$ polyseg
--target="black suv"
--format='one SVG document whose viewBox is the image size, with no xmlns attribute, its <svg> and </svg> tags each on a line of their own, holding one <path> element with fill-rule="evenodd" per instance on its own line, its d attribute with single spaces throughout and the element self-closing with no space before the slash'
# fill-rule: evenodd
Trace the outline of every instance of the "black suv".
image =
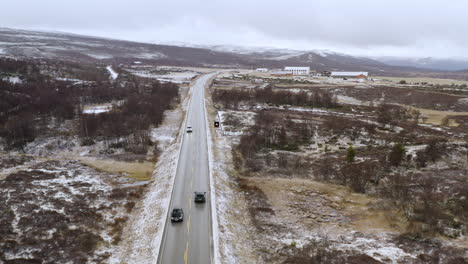
<svg viewBox="0 0 468 264">
<path fill-rule="evenodd" d="M 184 214 L 182 209 L 180 208 L 174 208 L 171 214 L 171 222 L 182 222 L 183 220 Z"/>
<path fill-rule="evenodd" d="M 204 203 L 206 202 L 206 198 L 205 196 L 206 192 L 195 192 L 194 199 L 195 202 L 198 203 Z"/>
</svg>

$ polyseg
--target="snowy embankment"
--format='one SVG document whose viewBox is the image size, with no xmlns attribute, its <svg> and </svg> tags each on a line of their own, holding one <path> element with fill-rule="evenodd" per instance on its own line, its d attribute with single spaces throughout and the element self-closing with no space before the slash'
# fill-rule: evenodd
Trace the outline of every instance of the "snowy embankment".
<svg viewBox="0 0 468 264">
<path fill-rule="evenodd" d="M 142 263 L 156 263 L 159 253 L 162 237 L 166 222 L 166 217 L 168 213 L 172 191 L 174 183 L 184 128 L 181 124 L 187 118 L 183 113 L 187 111 L 190 95 L 183 100 L 182 106 L 172 111 L 166 111 L 164 124 L 153 131 L 152 138 L 157 140 L 164 139 L 160 147 L 163 151 L 153 173 L 153 182 L 149 184 L 147 192 L 144 198 L 138 205 L 126 226 L 122 235 L 123 240 L 115 249 L 113 254 L 109 259 L 109 263 L 133 263 L 137 264 Z"/>
<path fill-rule="evenodd" d="M 216 199 L 217 195 L 215 187 L 215 182 L 213 169 L 214 161 L 213 151 L 211 129 L 210 122 L 208 116 L 208 110 L 206 104 L 207 99 L 205 95 L 203 103 L 205 111 L 205 122 L 207 134 L 207 141 L 208 155 L 209 165 L 208 163 L 209 171 L 210 182 L 211 200 L 210 198 L 211 213 L 212 237 L 214 254 L 213 258 L 215 263 L 221 263 L 219 245 L 219 231 L 218 216 Z M 213 78 L 206 83 L 204 88 L 206 92 L 208 86 L 212 82 Z"/>
<path fill-rule="evenodd" d="M 210 115 L 207 120 L 208 130 L 208 144 L 210 175 L 210 187 L 212 191 L 212 210 L 214 253 L 215 263 L 239 263 L 239 260 L 253 260 L 246 263 L 255 263 L 254 246 L 249 238 L 249 234 L 254 234 L 255 230 L 251 228 L 250 219 L 246 202 L 242 194 L 235 189 L 236 183 L 233 177 L 228 174 L 233 171 L 232 162 L 232 151 L 231 146 L 234 145 L 230 141 L 233 137 L 226 137 L 222 130 L 211 130 L 210 125 L 212 121 L 220 117 L 214 116 L 215 110 L 212 105 L 211 101 L 206 99 L 207 111 Z"/>
<path fill-rule="evenodd" d="M 110 78 L 113 80 L 117 79 L 119 74 L 112 69 L 112 66 L 107 66 L 106 68 L 110 75 Z"/>
</svg>

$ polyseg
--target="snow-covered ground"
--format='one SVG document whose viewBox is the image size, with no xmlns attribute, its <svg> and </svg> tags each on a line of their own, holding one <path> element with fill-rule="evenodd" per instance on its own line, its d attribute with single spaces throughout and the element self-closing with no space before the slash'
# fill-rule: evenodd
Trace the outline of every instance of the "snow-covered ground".
<svg viewBox="0 0 468 264">
<path fill-rule="evenodd" d="M 113 80 L 117 79 L 117 78 L 119 74 L 112 69 L 112 66 L 107 66 L 106 68 L 110 75 L 110 78 Z"/>
<path fill-rule="evenodd" d="M 39 259 L 43 263 L 64 263 L 68 261 L 72 263 L 78 263 L 84 256 L 92 262 L 100 262 L 106 255 L 111 254 L 108 247 L 118 237 L 118 233 L 112 231 L 116 220 L 127 216 L 127 204 L 126 193 L 141 188 L 137 185 L 133 185 L 135 181 L 118 175 L 101 172 L 75 161 L 42 160 L 31 157 L 25 159 L 20 156 L 12 156 L 6 159 L 0 159 L 0 164 L 7 167 L 0 170 L 0 174 L 9 175 L 0 181 L 1 212 L 7 212 L 12 211 L 13 215 L 0 213 L 0 221 L 3 227 L 0 242 L 0 259 L 9 260 L 14 263 L 20 259 L 28 259 L 33 263 Z M 99 243 L 102 247 L 93 253 L 94 246 L 75 246 L 83 243 Z M 4 243 L 9 240 L 22 242 L 14 243 L 7 247 Z M 114 196 L 116 188 L 121 195 Z M 3 231 L 11 229 L 13 233 Z M 126 191 L 119 191 L 123 187 Z"/>
<path fill-rule="evenodd" d="M 373 214 L 367 207 L 357 208 L 362 200 L 362 205 L 367 206 L 373 202 L 372 197 L 358 195 L 348 192 L 335 194 L 330 191 L 334 185 L 319 183 L 327 189 L 316 189 L 314 185 L 320 185 L 308 179 L 296 183 L 294 179 L 271 178 L 265 175 L 260 176 L 257 181 L 254 177 L 240 177 L 233 165 L 232 150 L 241 134 L 225 134 L 224 127 L 214 130 L 212 144 L 213 156 L 212 160 L 215 179 L 219 228 L 219 246 L 221 263 L 283 263 L 281 259 L 290 248 L 301 250 L 318 242 L 327 241 L 325 249 L 338 253 L 342 256 L 358 256 L 364 254 L 384 263 L 417 263 L 419 254 L 432 254 L 430 250 L 417 250 L 398 243 L 399 232 L 392 227 L 376 224 L 379 220 L 372 218 L 376 226 L 356 224 L 361 215 Z M 252 200 L 251 189 L 240 189 L 236 180 L 238 177 L 251 182 L 256 180 L 256 186 L 261 189 L 267 198 L 267 202 L 270 206 L 259 203 L 259 209 L 272 209 L 272 213 L 262 217 L 252 215 L 249 210 L 257 209 L 249 204 L 257 201 L 255 196 Z M 255 116 L 253 111 L 212 110 L 211 122 L 216 119 L 224 122 L 228 116 L 236 116 L 238 124 L 234 129 L 242 130 L 242 126 L 251 126 Z M 335 115 L 335 112 L 320 109 L 288 108 L 291 110 L 322 115 Z M 416 145 L 407 148 L 409 154 L 413 154 L 426 146 Z M 355 209 L 341 209 L 335 199 L 346 201 L 346 207 Z M 365 122 L 364 116 L 345 113 L 341 113 L 337 115 L 355 116 Z M 348 146 L 349 141 L 339 139 L 338 145 Z M 290 216 L 303 211 L 309 212 L 296 218 Z M 316 226 L 306 224 L 318 219 Z M 333 208 L 332 212 L 321 211 L 328 207 Z M 278 256 L 278 259 L 267 259 L 271 255 Z M 340 215 L 344 217 L 342 222 L 336 220 Z M 258 216 L 263 214 L 263 210 L 257 210 Z M 357 143 L 356 147 L 365 146 Z M 392 128 L 397 131 L 403 128 Z M 376 123 L 370 120 L 366 121 Z"/>
<path fill-rule="evenodd" d="M 218 229 L 218 234 L 213 234 L 219 242 L 214 244 L 218 246 L 217 263 L 255 263 L 255 261 L 251 262 L 247 261 L 254 259 L 254 248 L 249 236 L 255 232 L 251 225 L 247 206 L 242 194 L 236 192 L 235 186 L 236 184 L 228 172 L 234 169 L 229 166 L 231 157 L 231 147 L 226 138 L 217 132 L 211 139 L 209 146 L 212 150 L 210 165 L 213 173 L 213 181 L 216 198 L 216 206 Z"/>
</svg>

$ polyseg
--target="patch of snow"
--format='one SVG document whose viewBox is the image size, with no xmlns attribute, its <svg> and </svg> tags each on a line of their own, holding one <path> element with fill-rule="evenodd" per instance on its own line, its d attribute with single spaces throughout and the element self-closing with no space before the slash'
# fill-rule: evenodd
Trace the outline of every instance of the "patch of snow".
<svg viewBox="0 0 468 264">
<path fill-rule="evenodd" d="M 405 146 L 406 152 L 409 155 L 415 155 L 416 153 L 417 152 L 421 150 L 425 149 L 426 145 L 417 145 L 413 146 Z"/>
<path fill-rule="evenodd" d="M 400 260 L 404 258 L 416 258 L 412 255 L 399 248 L 395 244 L 377 240 L 371 238 L 367 238 L 361 237 L 356 238 L 352 236 L 344 237 L 344 241 L 339 241 L 336 248 L 341 249 L 356 250 L 364 253 L 380 261 L 387 263 L 401 263 Z M 390 262 L 387 261 L 390 260 Z"/>
<path fill-rule="evenodd" d="M 313 52 L 323 57 L 327 57 L 331 55 L 333 55 L 348 56 L 345 54 L 339 53 L 328 50 L 324 49 L 326 50 L 313 50 Z"/>
<path fill-rule="evenodd" d="M 443 131 L 441 132 L 445 131 L 443 128 L 434 126 L 430 124 L 417 124 L 420 126 L 425 127 L 438 131 Z"/>
<path fill-rule="evenodd" d="M 458 99 L 457 102 L 459 104 L 468 104 L 468 98 L 460 98 L 462 99 Z M 464 89 L 460 89 L 458 90 L 462 90 Z"/>
<path fill-rule="evenodd" d="M 57 77 L 58 78 L 54 78 L 59 81 L 63 81 L 78 82 L 85 82 L 85 81 L 78 79 L 71 78 L 67 78 Z"/>
<path fill-rule="evenodd" d="M 13 84 L 21 84 L 24 82 L 17 76 L 13 76 L 15 77 L 9 77 L 2 79 L 9 82 Z"/>
<path fill-rule="evenodd" d="M 365 104 L 361 101 L 355 98 L 347 96 L 341 95 L 337 95 L 338 102 L 341 103 L 353 105 L 363 105 Z"/>
<path fill-rule="evenodd" d="M 15 254 L 13 254 L 9 252 L 5 253 L 4 258 L 5 256 L 5 260 L 25 259 L 34 259 L 34 253 L 38 250 L 34 250 L 30 248 L 26 248 L 20 251 Z"/>
<path fill-rule="evenodd" d="M 166 55 L 159 52 L 155 52 L 153 53 L 141 53 L 132 55 L 132 57 L 136 58 L 145 59 L 159 59 L 168 57 Z"/>
<path fill-rule="evenodd" d="M 85 55 L 86 55 L 93 58 L 101 60 L 104 59 L 112 59 L 113 57 L 113 55 L 107 54 L 103 54 L 89 53 L 85 53 Z"/>
<path fill-rule="evenodd" d="M 115 78 L 116 80 L 119 74 L 112 69 L 112 66 L 107 66 L 106 68 L 110 75 L 111 79 L 115 80 Z"/>
<path fill-rule="evenodd" d="M 88 107 L 83 110 L 83 113 L 88 114 L 98 114 L 111 111 L 112 109 L 112 105 L 105 105 L 101 106 L 96 106 Z"/>
</svg>

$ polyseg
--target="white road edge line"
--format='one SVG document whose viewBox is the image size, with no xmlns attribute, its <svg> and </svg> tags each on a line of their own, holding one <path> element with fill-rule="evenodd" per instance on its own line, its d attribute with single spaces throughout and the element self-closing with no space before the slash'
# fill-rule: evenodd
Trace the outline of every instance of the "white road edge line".
<svg viewBox="0 0 468 264">
<path fill-rule="evenodd" d="M 218 232 L 219 228 L 218 227 L 217 211 L 216 202 L 216 197 L 214 181 L 213 168 L 213 164 L 210 162 L 214 160 L 212 148 L 213 145 L 212 138 L 208 116 L 208 110 L 206 107 L 207 86 L 212 82 L 214 77 L 220 73 L 216 72 L 205 84 L 203 88 L 204 90 L 203 92 L 204 96 L 203 101 L 205 116 L 205 122 L 207 133 L 208 162 L 209 173 L 210 183 L 210 198 L 211 214 L 211 218 L 212 226 L 211 224 L 212 235 L 212 239 L 209 240 L 213 242 L 212 246 L 213 250 L 213 254 L 211 258 L 211 263 L 215 264 L 220 262 L 219 250 L 218 245 L 219 247 L 218 240 L 219 242 Z"/>
</svg>

